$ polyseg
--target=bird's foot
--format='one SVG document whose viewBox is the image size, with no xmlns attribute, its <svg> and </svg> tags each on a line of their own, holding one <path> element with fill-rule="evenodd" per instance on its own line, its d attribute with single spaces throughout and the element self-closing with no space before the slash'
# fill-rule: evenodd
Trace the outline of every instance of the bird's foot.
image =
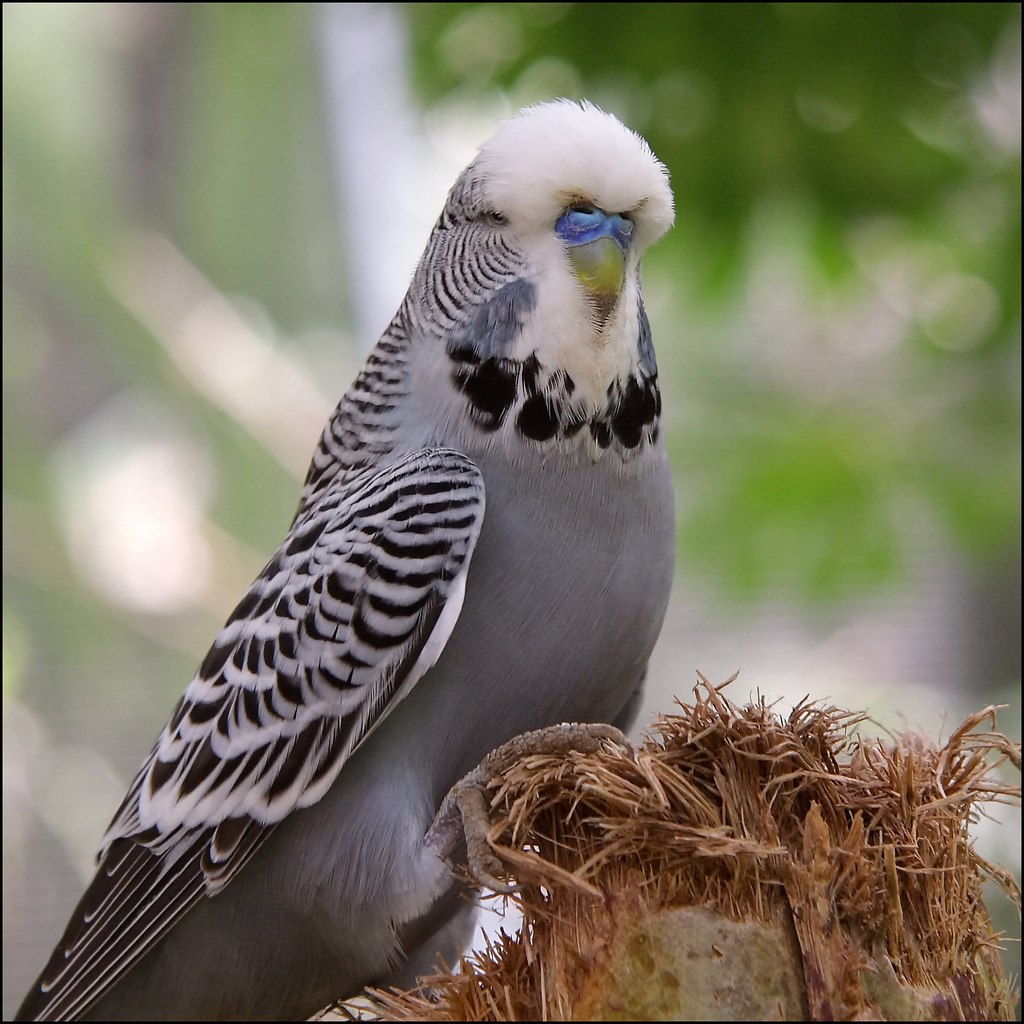
<svg viewBox="0 0 1024 1024">
<path fill-rule="evenodd" d="M 466 845 L 468 872 L 475 883 L 503 894 L 510 894 L 514 888 L 500 879 L 502 865 L 493 848 L 489 834 L 491 829 L 487 791 L 491 784 L 524 757 L 540 754 L 546 755 L 572 752 L 593 753 L 607 742 L 631 751 L 632 746 L 620 730 L 611 725 L 566 723 L 521 734 L 489 753 L 480 764 L 452 787 L 446 796 L 424 839 L 425 844 L 442 858 L 448 858 L 464 836 Z"/>
</svg>

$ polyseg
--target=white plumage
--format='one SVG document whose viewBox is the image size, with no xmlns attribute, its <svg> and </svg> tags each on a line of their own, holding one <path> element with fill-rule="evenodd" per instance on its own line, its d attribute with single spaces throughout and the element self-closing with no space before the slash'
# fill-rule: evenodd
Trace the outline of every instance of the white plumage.
<svg viewBox="0 0 1024 1024">
<path fill-rule="evenodd" d="M 551 226 L 567 207 L 581 200 L 609 212 L 630 213 L 636 218 L 638 248 L 642 251 L 670 229 L 674 215 L 672 194 L 667 185 L 667 171 L 643 140 L 612 115 L 587 102 L 561 100 L 526 108 L 516 117 L 503 123 L 493 137 L 482 145 L 475 165 L 485 184 L 486 197 L 499 210 L 508 211 L 517 229 L 539 239 L 550 236 Z"/>
</svg>

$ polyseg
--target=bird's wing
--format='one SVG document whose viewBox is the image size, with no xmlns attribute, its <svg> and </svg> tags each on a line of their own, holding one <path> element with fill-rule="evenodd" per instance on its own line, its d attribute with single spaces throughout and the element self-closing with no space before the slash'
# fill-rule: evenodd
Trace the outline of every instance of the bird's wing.
<svg viewBox="0 0 1024 1024">
<path fill-rule="evenodd" d="M 479 471 L 468 458 L 445 448 L 415 451 L 383 470 L 364 472 L 305 511 L 224 627 L 136 778 L 105 837 L 99 869 L 37 985 L 19 1012 L 19 1019 L 68 1019 L 86 1010 L 199 900 L 224 888 L 289 811 L 314 804 L 327 791 L 349 756 L 439 657 L 461 609 L 467 570 L 484 514 L 484 487 Z"/>
</svg>

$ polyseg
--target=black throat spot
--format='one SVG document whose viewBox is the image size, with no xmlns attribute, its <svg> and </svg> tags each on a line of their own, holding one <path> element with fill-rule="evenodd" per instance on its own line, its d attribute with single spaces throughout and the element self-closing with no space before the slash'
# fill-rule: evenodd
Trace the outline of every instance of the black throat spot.
<svg viewBox="0 0 1024 1024">
<path fill-rule="evenodd" d="M 462 349 L 450 353 L 454 363 L 451 376 L 454 384 L 467 398 L 475 421 L 483 430 L 494 431 L 501 425 L 516 399 L 520 375 L 519 364 L 512 360 L 491 357 L 481 360 L 472 350 Z"/>
<path fill-rule="evenodd" d="M 451 380 L 466 399 L 473 422 L 486 433 L 496 431 L 512 415 L 517 433 L 525 439 L 541 443 L 574 436 L 585 426 L 600 449 L 615 447 L 623 451 L 636 450 L 657 439 L 661 404 L 656 375 L 647 377 L 639 367 L 624 381 L 616 381 L 608 389 L 606 403 L 598 413 L 588 418 L 575 395 L 575 383 L 563 369 L 547 375 L 534 354 L 522 361 L 493 358 L 481 359 L 474 351 L 462 349 L 448 352 L 452 361 Z"/>
<path fill-rule="evenodd" d="M 610 428 L 625 448 L 635 448 L 640 444 L 645 428 L 656 423 L 661 412 L 661 398 L 655 379 L 631 376 L 623 389 L 617 389 L 614 385 L 609 391 Z"/>
<path fill-rule="evenodd" d="M 604 406 L 595 414 L 585 409 L 576 393 L 576 384 L 564 369 L 548 370 L 533 353 L 521 360 L 508 357 L 515 331 L 534 298 L 533 288 L 520 281 L 501 289 L 498 295 L 475 311 L 468 325 L 448 338 L 446 349 L 451 362 L 451 381 L 467 400 L 470 416 L 477 427 L 489 433 L 498 430 L 511 415 L 516 432 L 525 439 L 540 443 L 572 437 L 585 426 L 600 450 L 614 448 L 624 453 L 642 448 L 658 438 L 661 405 L 656 364 L 646 317 L 641 307 L 638 317 L 637 360 L 629 376 L 609 385 Z"/>
</svg>

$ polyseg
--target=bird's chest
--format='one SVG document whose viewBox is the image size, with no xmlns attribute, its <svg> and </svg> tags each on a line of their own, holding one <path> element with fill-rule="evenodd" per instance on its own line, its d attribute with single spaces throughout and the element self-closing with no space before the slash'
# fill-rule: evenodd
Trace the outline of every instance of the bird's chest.
<svg viewBox="0 0 1024 1024">
<path fill-rule="evenodd" d="M 454 725 L 463 733 L 459 749 L 469 766 L 498 743 L 523 731 L 565 721 L 609 721 L 617 715 L 639 681 L 662 623 L 673 571 L 674 517 L 671 481 L 662 452 L 655 451 L 643 466 L 630 467 L 555 458 L 494 465 L 480 457 L 486 488 L 484 525 L 470 568 L 462 613 L 433 678 L 424 679 L 423 698 L 452 704 Z M 465 735 L 475 731 L 481 742 L 465 744 Z"/>
<path fill-rule="evenodd" d="M 647 589 L 640 580 L 667 559 L 671 570 L 673 509 L 669 477 L 663 460 L 653 454 L 644 464 L 627 470 L 612 464 L 614 457 L 594 462 L 540 454 L 528 460 L 503 460 L 494 466 L 486 457 L 476 456 L 485 480 L 486 508 L 483 527 L 470 570 L 470 594 L 485 585 L 490 600 L 497 600 L 511 618 L 532 618 L 528 611 L 529 597 L 560 619 L 559 608 L 572 620 L 582 601 L 589 601 L 596 617 L 607 614 L 609 604 L 646 605 Z M 500 582 L 496 589 L 487 579 Z"/>
</svg>

